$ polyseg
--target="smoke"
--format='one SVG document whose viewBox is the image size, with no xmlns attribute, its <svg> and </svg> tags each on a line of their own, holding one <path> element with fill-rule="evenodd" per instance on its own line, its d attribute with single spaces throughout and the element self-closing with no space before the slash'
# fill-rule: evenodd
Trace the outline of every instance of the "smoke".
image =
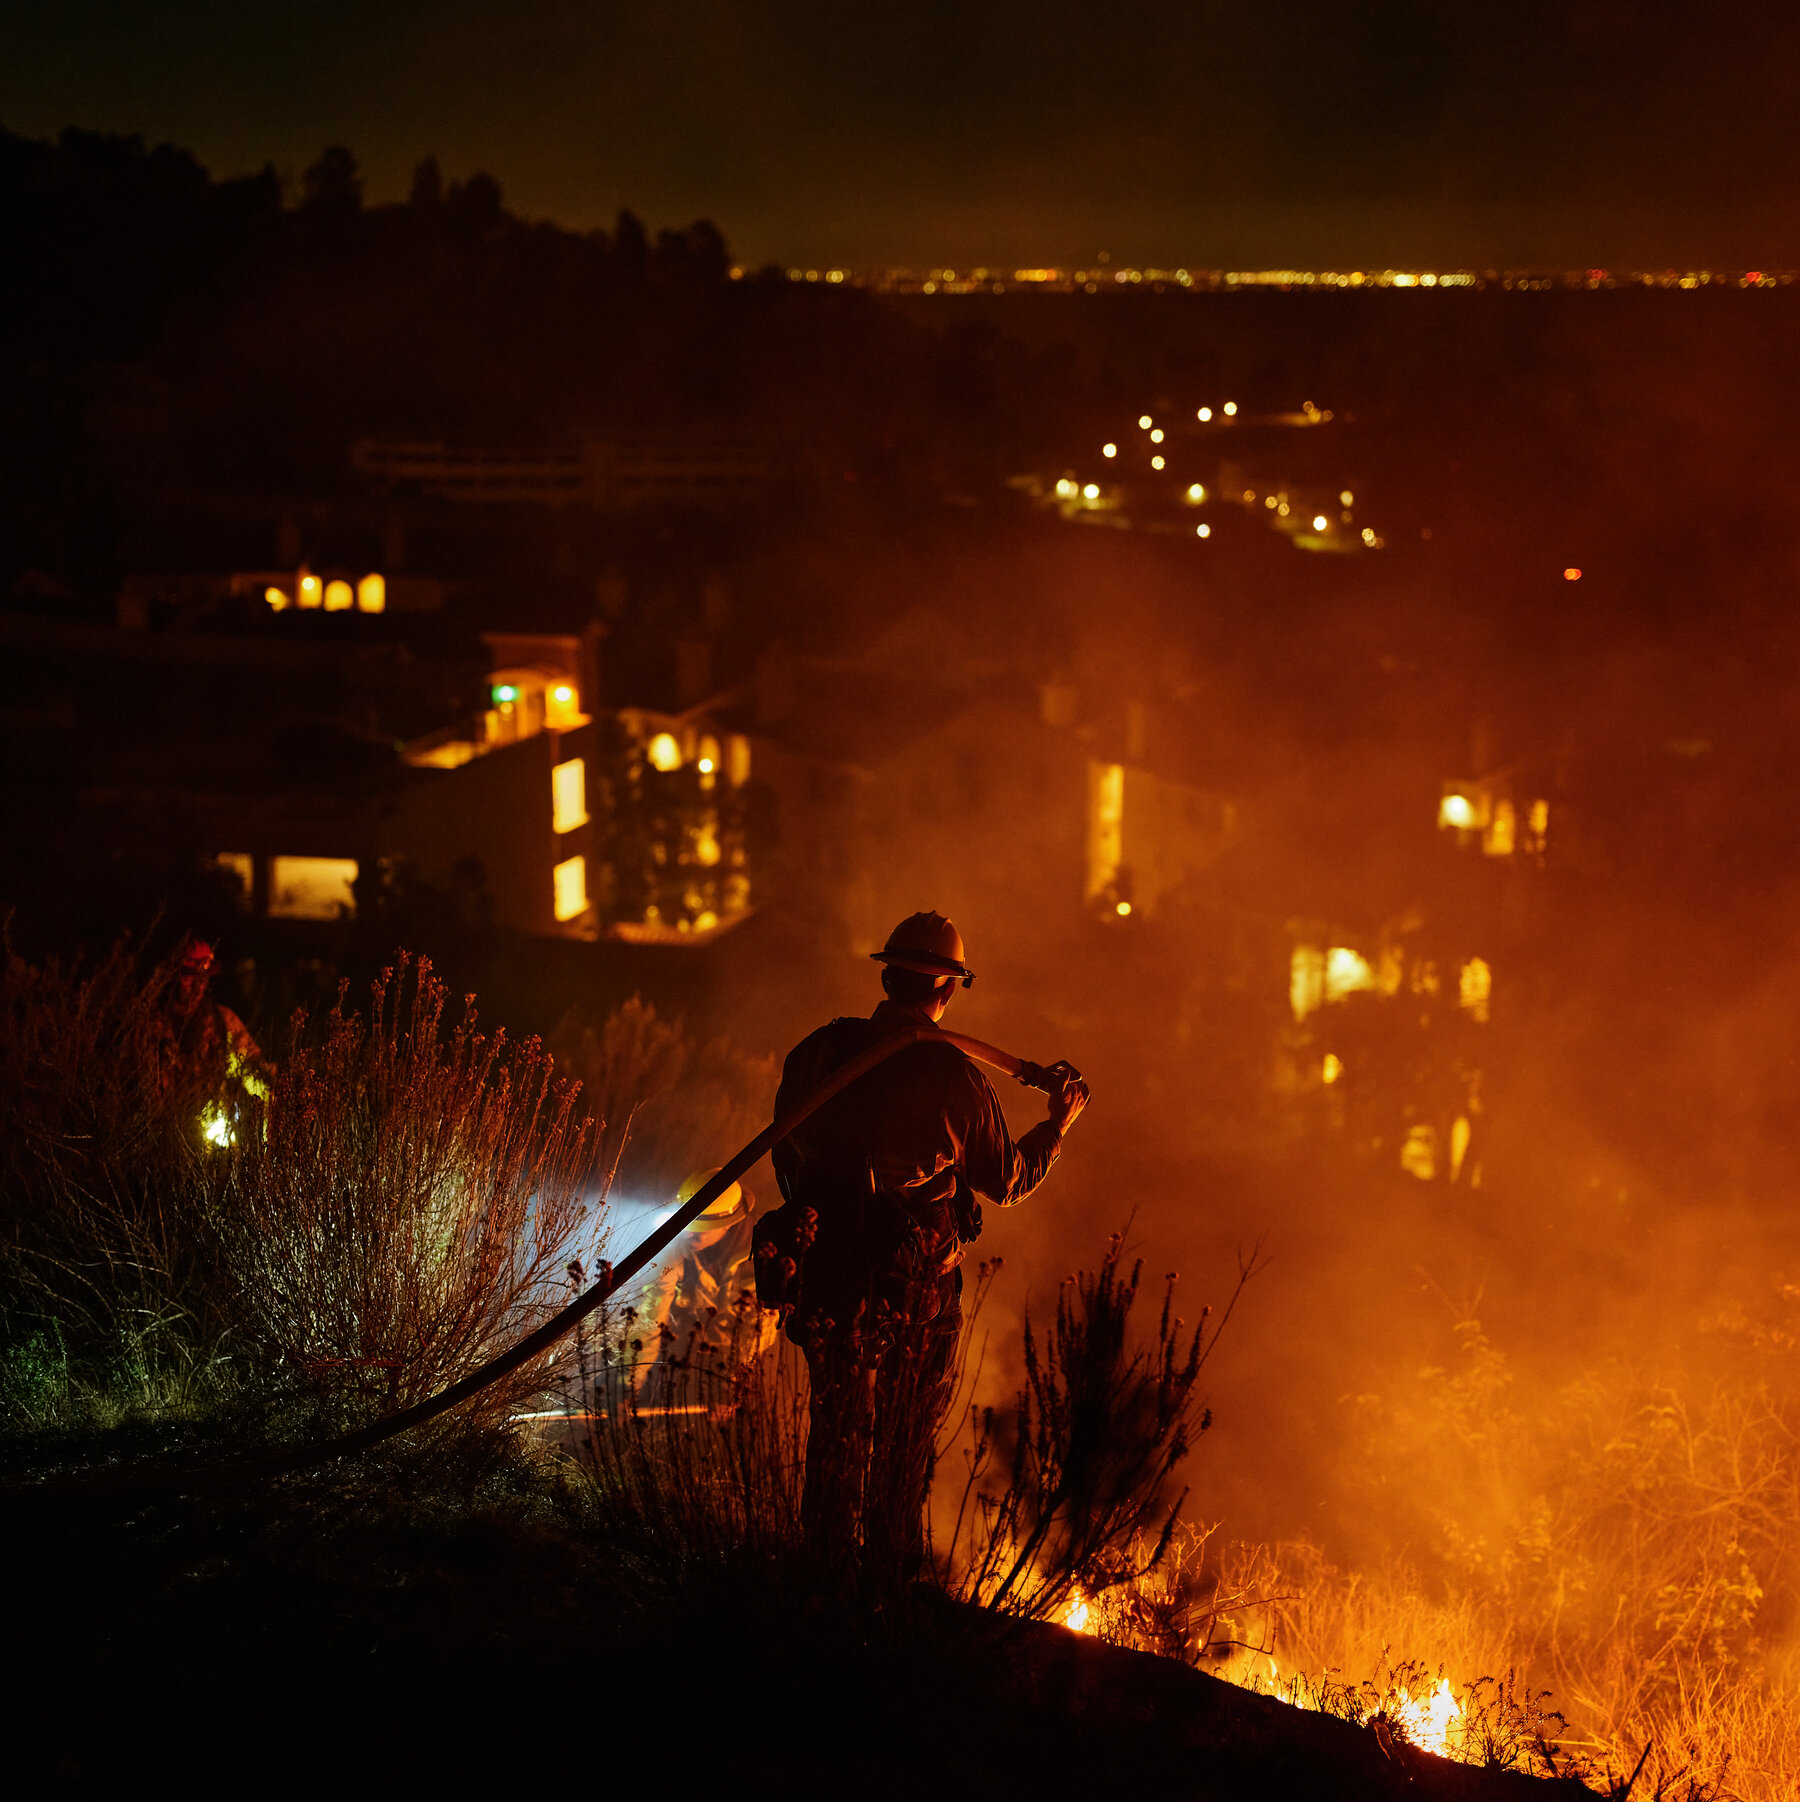
<svg viewBox="0 0 1800 1802">
<path fill-rule="evenodd" d="M 1367 320 L 1315 339 L 1363 422 L 1316 454 L 1322 479 L 1364 487 L 1392 549 L 1363 559 L 1308 558 L 1269 534 L 1209 563 L 1189 539 L 940 513 L 893 533 L 858 515 L 811 539 L 790 570 L 800 715 L 776 726 L 791 943 L 725 1023 L 741 1042 L 779 1052 L 823 1018 L 875 1005 L 873 950 L 894 920 L 931 906 L 958 920 L 980 978 L 947 1022 L 1038 1060 L 1072 1059 L 1096 1096 L 1046 1185 L 1016 1210 L 991 1209 L 978 1254 L 1006 1259 L 986 1317 L 985 1395 L 1002 1399 L 1016 1380 L 1019 1323 L 1124 1225 L 1153 1271 L 1178 1270 L 1189 1316 L 1230 1291 L 1238 1249 L 1260 1240 L 1271 1254 L 1211 1372 L 1216 1425 L 1192 1461 L 1196 1509 L 1251 1539 L 1305 1534 L 1349 1552 L 1393 1540 L 1369 1511 L 1360 1405 L 1456 1358 L 1458 1320 L 1476 1320 L 1509 1361 L 1510 1408 L 1531 1419 L 1583 1371 L 1620 1363 L 1701 1384 L 1726 1354 L 1708 1322 L 1770 1304 L 1772 1276 L 1795 1260 L 1795 906 L 1800 880 L 1790 809 L 1793 554 L 1780 521 L 1797 473 L 1759 367 L 1792 400 L 1792 362 L 1753 320 L 1742 337 L 1619 301 L 1609 316 L 1471 314 L 1464 347 L 1408 354 L 1388 322 L 1391 367 L 1371 374 Z M 1114 762 L 1168 784 L 1129 918 L 1090 903 L 1090 769 Z M 1289 964 L 1296 945 L 1348 946 L 1392 981 L 1294 1015 Z M 1440 797 L 1457 782 L 1508 798 L 1519 825 L 1515 850 L 1438 826 Z M 1162 346 L 1160 379 L 1175 391 L 1182 361 L 1248 362 L 1231 342 Z M 1491 1007 L 1477 1019 L 1456 985 L 1469 958 L 1491 972 Z M 849 771 L 835 798 L 802 806 L 801 772 Z M 1117 417 L 1169 403 L 1146 386 L 1118 396 Z M 1343 403 L 1291 354 L 1289 384 Z M 1037 1118 L 1038 1098 L 1007 1093 L 1016 1130 Z M 1540 857 L 1525 834 L 1536 801 L 1548 810 Z M 1429 1128 L 1430 1166 L 1401 1156 Z"/>
</svg>

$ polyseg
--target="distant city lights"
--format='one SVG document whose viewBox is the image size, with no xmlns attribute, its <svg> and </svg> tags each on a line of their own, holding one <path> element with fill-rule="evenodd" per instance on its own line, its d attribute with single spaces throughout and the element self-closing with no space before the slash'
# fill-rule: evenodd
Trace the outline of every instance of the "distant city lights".
<svg viewBox="0 0 1800 1802">
<path fill-rule="evenodd" d="M 1340 493 L 1339 500 L 1344 507 L 1350 507 L 1354 505 L 1354 495 L 1351 490 L 1345 490 Z"/>
<path fill-rule="evenodd" d="M 1089 294 L 1131 292 L 1215 293 L 1258 288 L 1353 291 L 1391 290 L 1544 292 L 1554 290 L 1593 290 L 1641 287 L 1693 291 L 1720 287 L 1769 291 L 1800 281 L 1800 270 L 1690 270 L 1612 271 L 1605 268 L 1441 271 L 1396 269 L 1310 270 L 1287 268 L 1236 270 L 1145 267 L 1078 269 L 1048 267 L 978 268 L 971 270 L 886 268 L 869 270 L 788 268 L 788 281 L 863 287 L 880 292 L 969 295 L 1007 292 Z M 742 268 L 732 269 L 732 280 L 742 279 Z"/>
<path fill-rule="evenodd" d="M 1164 431 L 1160 428 L 1155 428 L 1150 433 L 1151 442 L 1159 444 L 1163 442 L 1165 435 Z"/>
<path fill-rule="evenodd" d="M 1103 446 L 1103 456 L 1109 459 L 1115 458 L 1117 454 L 1117 444 L 1109 442 Z"/>
<path fill-rule="evenodd" d="M 1312 524 L 1315 532 L 1322 532 L 1327 529 L 1328 521 L 1324 514 L 1314 516 Z"/>
<path fill-rule="evenodd" d="M 1100 491 L 1097 484 L 1089 483 L 1084 486 L 1082 490 L 1083 497 L 1091 501 L 1098 498 Z"/>
<path fill-rule="evenodd" d="M 1202 407 L 1198 410 L 1197 417 L 1201 423 L 1206 423 L 1210 422 L 1213 416 L 1211 407 Z"/>
<path fill-rule="evenodd" d="M 1198 504 L 1204 501 L 1206 497 L 1206 492 L 1203 485 L 1197 482 L 1190 485 L 1186 492 L 1186 497 L 1190 504 Z"/>
<path fill-rule="evenodd" d="M 1211 526 L 1206 523 L 1200 523 L 1196 529 L 1196 536 L 1202 539 L 1208 539 L 1211 535 Z"/>
<path fill-rule="evenodd" d="M 1165 461 L 1164 457 L 1160 455 L 1152 456 L 1151 463 L 1151 467 L 1155 470 L 1159 471 L 1163 469 L 1165 465 Z"/>
<path fill-rule="evenodd" d="M 1151 416 L 1147 414 L 1139 417 L 1138 424 L 1140 429 L 1148 430 L 1152 427 L 1153 421 Z"/>
<path fill-rule="evenodd" d="M 1229 418 L 1235 416 L 1238 410 L 1237 406 L 1235 402 L 1227 401 L 1223 406 L 1222 410 L 1225 417 Z"/>
</svg>

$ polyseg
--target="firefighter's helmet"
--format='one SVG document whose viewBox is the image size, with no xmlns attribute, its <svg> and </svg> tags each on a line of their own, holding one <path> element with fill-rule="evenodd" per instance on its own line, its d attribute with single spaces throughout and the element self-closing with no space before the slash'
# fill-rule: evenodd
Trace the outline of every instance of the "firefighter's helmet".
<svg viewBox="0 0 1800 1802">
<path fill-rule="evenodd" d="M 886 965 L 938 977 L 955 976 L 966 989 L 974 981 L 974 972 L 966 965 L 963 939 L 952 921 L 936 912 L 920 912 L 908 917 L 893 929 L 883 950 L 870 956 Z"/>
<path fill-rule="evenodd" d="M 744 1204 L 745 1194 L 742 1183 L 734 1181 L 717 1197 L 707 1207 L 698 1218 L 705 1220 L 717 1220 L 736 1213 Z M 677 1194 L 677 1203 L 684 1205 L 694 1197 L 704 1185 L 720 1172 L 721 1165 L 694 1170 L 682 1183 Z"/>
</svg>

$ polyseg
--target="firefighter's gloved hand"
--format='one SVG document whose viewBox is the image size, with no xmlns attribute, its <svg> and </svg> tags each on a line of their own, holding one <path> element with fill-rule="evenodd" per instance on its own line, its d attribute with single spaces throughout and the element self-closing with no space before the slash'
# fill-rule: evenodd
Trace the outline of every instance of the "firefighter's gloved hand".
<svg viewBox="0 0 1800 1802">
<path fill-rule="evenodd" d="M 1090 1097 L 1089 1087 L 1079 1075 L 1071 1071 L 1056 1090 L 1052 1092 L 1049 1109 L 1049 1118 L 1057 1127 L 1059 1134 L 1065 1133 L 1084 1109 Z"/>
</svg>

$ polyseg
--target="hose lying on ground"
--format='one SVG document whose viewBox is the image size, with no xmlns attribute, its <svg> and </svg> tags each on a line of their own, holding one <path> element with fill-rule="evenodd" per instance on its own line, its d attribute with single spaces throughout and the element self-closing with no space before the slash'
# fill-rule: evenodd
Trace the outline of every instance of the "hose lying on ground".
<svg viewBox="0 0 1800 1802">
<path fill-rule="evenodd" d="M 970 1057 L 1034 1087 L 1048 1088 L 1062 1079 L 1066 1066 L 1039 1067 L 976 1039 L 934 1027 L 920 1027 L 885 1038 L 840 1068 L 739 1150 L 693 1196 L 617 1264 L 602 1264 L 598 1281 L 521 1340 L 462 1379 L 413 1406 L 331 1439 L 213 1466 L 192 1468 L 140 1467 L 0 1488 L 6 1499 L 140 1498 L 217 1490 L 272 1479 L 360 1453 L 442 1415 L 546 1351 L 647 1266 L 720 1196 L 824 1103 L 897 1052 L 926 1041 L 947 1041 Z"/>
</svg>

